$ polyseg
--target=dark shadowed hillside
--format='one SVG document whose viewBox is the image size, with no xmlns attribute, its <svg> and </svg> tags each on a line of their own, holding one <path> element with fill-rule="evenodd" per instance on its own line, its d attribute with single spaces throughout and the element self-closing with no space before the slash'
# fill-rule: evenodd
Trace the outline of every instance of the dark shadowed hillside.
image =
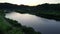
<svg viewBox="0 0 60 34">
<path fill-rule="evenodd" d="M 49 4 L 47 3 L 35 6 L 31 6 L 23 5 L 19 5 L 7 3 L 0 3 L 0 9 L 9 9 L 14 10 L 12 9 L 17 9 L 21 10 L 22 9 L 26 9 L 24 10 L 28 9 L 35 10 L 33 9 L 40 10 L 60 10 L 60 4 Z"/>
</svg>

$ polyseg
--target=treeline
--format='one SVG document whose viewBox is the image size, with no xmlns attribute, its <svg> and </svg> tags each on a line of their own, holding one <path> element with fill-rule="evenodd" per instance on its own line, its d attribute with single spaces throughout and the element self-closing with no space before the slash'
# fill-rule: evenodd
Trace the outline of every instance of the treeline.
<svg viewBox="0 0 60 34">
<path fill-rule="evenodd" d="M 7 3 L 0 3 L 0 9 L 4 9 L 8 10 L 6 9 L 13 10 L 30 10 L 28 9 L 33 10 L 60 10 L 60 3 L 56 4 L 49 4 L 47 3 L 35 6 L 22 5 L 19 5 Z"/>
<path fill-rule="evenodd" d="M 60 4 L 50 4 L 46 3 L 41 5 L 36 6 L 37 9 L 44 10 L 60 10 Z"/>
</svg>

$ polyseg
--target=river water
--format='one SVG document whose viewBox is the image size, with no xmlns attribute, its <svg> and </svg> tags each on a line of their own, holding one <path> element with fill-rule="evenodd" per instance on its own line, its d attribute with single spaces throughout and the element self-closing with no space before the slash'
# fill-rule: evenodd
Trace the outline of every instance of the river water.
<svg viewBox="0 0 60 34">
<path fill-rule="evenodd" d="M 56 20 L 42 18 L 34 15 L 29 14 L 25 13 L 27 14 L 23 14 L 15 12 L 10 12 L 12 13 L 8 13 L 4 16 L 7 18 L 12 19 L 17 21 L 23 25 L 25 26 L 34 28 L 35 30 L 41 32 L 43 34 L 60 34 L 60 21 L 54 21 Z"/>
</svg>

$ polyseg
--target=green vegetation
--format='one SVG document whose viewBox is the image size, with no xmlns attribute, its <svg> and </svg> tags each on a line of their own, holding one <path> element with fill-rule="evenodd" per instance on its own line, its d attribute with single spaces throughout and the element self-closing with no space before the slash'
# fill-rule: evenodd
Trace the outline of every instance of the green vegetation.
<svg viewBox="0 0 60 34">
<path fill-rule="evenodd" d="M 56 10 L 40 10 L 35 14 L 38 16 L 51 19 L 60 20 L 60 11 Z"/>
<path fill-rule="evenodd" d="M 8 19 L 4 17 L 5 13 L 1 11 L 0 12 L 0 34 L 42 34 L 40 32 L 36 32 L 33 28 L 29 27 L 23 26 L 16 21 L 14 20 Z"/>
<path fill-rule="evenodd" d="M 3 16 L 2 14 L 4 13 L 1 13 L 1 10 L 0 12 L 0 31 L 1 33 L 0 34 L 22 34 L 24 33 L 20 30 L 22 29 L 14 28 L 12 27 L 10 23 L 9 25 L 9 21 L 8 23 Z"/>
</svg>

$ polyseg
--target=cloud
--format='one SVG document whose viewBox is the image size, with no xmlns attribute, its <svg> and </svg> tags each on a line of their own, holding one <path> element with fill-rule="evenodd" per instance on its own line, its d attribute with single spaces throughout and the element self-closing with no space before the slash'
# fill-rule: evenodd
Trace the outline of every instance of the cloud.
<svg viewBox="0 0 60 34">
<path fill-rule="evenodd" d="M 18 5 L 20 4 L 29 5 L 36 5 L 46 3 L 60 3 L 60 0 L 0 0 L 0 2 L 7 2 L 15 4 L 19 4 Z"/>
</svg>

